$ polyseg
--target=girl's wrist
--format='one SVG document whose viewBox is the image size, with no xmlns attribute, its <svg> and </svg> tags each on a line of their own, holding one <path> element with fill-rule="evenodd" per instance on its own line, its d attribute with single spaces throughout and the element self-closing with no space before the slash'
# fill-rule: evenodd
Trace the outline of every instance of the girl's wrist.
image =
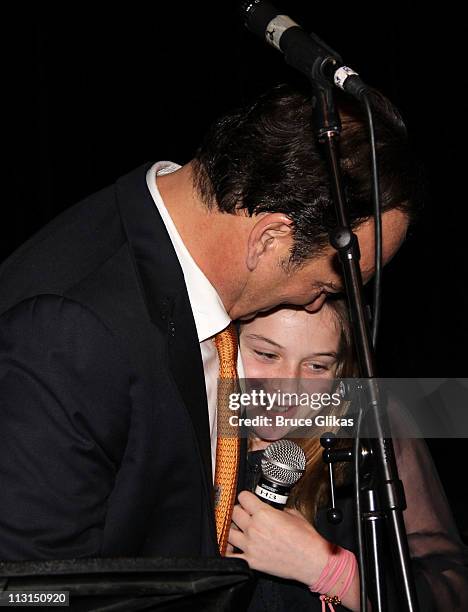
<svg viewBox="0 0 468 612">
<path fill-rule="evenodd" d="M 330 610 L 334 610 L 333 605 L 341 603 L 343 598 L 347 596 L 349 591 L 353 591 L 356 575 L 358 575 L 358 568 L 356 558 L 352 552 L 339 546 L 335 546 L 330 555 L 326 564 L 317 580 L 309 584 L 310 591 L 320 594 L 320 599 L 330 607 Z"/>
<path fill-rule="evenodd" d="M 308 586 L 316 582 L 328 562 L 332 546 L 324 537 L 318 537 L 316 532 L 307 539 L 307 544 L 303 552 L 301 566 L 298 575 L 296 579 L 300 582 Z"/>
</svg>

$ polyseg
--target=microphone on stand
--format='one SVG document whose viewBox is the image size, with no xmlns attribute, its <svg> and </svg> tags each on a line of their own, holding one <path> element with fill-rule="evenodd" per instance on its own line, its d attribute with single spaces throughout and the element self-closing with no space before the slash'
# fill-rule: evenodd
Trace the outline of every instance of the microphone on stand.
<svg viewBox="0 0 468 612">
<path fill-rule="evenodd" d="M 297 483 L 304 473 L 306 464 L 306 458 L 303 449 L 297 444 L 289 440 L 282 439 L 271 443 L 265 450 L 261 462 L 261 475 L 258 483 L 255 489 L 255 493 L 261 500 L 278 509 L 282 510 L 285 506 L 291 489 Z"/>
<path fill-rule="evenodd" d="M 240 9 L 246 27 L 253 33 L 262 38 L 284 54 L 287 63 L 310 78 L 313 73 L 314 66 L 317 62 L 321 65 L 325 62 L 327 68 L 326 72 L 328 80 L 337 87 L 360 99 L 367 87 L 356 72 L 349 67 L 344 65 L 340 56 L 317 36 L 313 33 L 309 35 L 295 22 L 288 16 L 283 14 L 271 4 L 263 0 L 248 0 L 241 3 Z"/>
</svg>

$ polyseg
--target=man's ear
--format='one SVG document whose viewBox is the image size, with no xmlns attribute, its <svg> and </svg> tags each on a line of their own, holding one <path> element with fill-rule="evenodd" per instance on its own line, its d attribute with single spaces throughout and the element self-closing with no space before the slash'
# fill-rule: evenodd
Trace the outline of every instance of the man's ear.
<svg viewBox="0 0 468 612">
<path fill-rule="evenodd" d="M 247 253 L 247 258 L 246 263 L 249 270 L 253 271 L 258 265 L 260 258 L 271 253 L 277 252 L 284 256 L 286 248 L 289 249 L 292 232 L 292 221 L 288 216 L 283 213 L 261 213 L 251 231 L 248 238 Z"/>
</svg>

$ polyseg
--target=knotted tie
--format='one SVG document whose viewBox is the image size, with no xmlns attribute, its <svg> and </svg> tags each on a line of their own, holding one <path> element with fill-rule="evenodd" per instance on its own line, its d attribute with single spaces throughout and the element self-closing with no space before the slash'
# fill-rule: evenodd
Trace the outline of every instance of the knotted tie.
<svg viewBox="0 0 468 612">
<path fill-rule="evenodd" d="M 229 407 L 229 394 L 235 390 L 237 385 L 237 334 L 232 322 L 226 329 L 216 335 L 214 339 L 219 358 L 219 377 L 222 382 L 218 385 L 217 410 L 217 442 L 215 476 L 215 514 L 218 544 L 221 555 L 225 554 L 227 541 L 236 494 L 240 446 L 240 440 L 237 429 L 229 424 L 229 417 L 233 414 Z"/>
</svg>

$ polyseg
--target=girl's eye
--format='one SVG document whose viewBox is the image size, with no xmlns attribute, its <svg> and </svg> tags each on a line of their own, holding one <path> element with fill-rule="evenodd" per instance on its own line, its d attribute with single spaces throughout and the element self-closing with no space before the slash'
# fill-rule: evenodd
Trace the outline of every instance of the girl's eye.
<svg viewBox="0 0 468 612">
<path fill-rule="evenodd" d="M 254 353 L 264 359 L 268 360 L 272 360 L 276 358 L 277 356 L 274 354 L 266 352 L 260 351 L 254 349 Z"/>
<path fill-rule="evenodd" d="M 310 369 L 317 372 L 327 371 L 328 369 L 329 368 L 325 365 L 316 363 L 310 363 L 309 365 L 308 363 L 309 370 Z"/>
</svg>

